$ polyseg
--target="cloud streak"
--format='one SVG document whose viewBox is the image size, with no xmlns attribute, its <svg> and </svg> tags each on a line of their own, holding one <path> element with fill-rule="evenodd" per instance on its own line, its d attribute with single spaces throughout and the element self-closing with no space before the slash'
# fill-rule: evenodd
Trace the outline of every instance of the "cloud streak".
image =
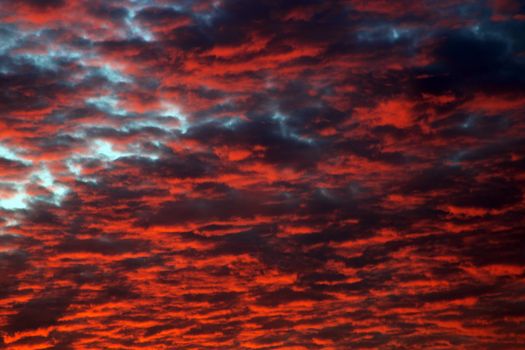
<svg viewBox="0 0 525 350">
<path fill-rule="evenodd" d="M 0 1 L 0 349 L 78 349 L 525 349 L 524 175 L 525 47 L 525 7 L 518 1 L 388 1 L 333 0 L 249 1 L 231 0 Z"/>
</svg>

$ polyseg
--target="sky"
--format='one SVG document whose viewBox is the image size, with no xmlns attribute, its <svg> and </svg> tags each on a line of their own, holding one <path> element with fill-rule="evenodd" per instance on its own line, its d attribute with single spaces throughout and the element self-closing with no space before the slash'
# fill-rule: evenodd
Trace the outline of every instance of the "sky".
<svg viewBox="0 0 525 350">
<path fill-rule="evenodd" d="M 0 349 L 19 350 L 185 350 L 244 349 L 517 350 L 525 348 L 525 3 L 518 0 L 282 0 L 0 0 Z"/>
</svg>

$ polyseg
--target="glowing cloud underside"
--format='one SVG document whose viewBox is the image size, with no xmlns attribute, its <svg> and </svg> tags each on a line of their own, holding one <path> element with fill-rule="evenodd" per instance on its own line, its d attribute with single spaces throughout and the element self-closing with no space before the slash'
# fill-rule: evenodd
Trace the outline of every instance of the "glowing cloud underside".
<svg viewBox="0 0 525 350">
<path fill-rule="evenodd" d="M 245 349 L 272 350 L 408 349 L 517 350 L 525 345 L 525 214 L 524 188 L 525 120 L 525 8 L 521 1 L 395 1 L 137 0 L 113 1 L 46 0 L 0 0 L 0 349 L 25 350 Z"/>
</svg>

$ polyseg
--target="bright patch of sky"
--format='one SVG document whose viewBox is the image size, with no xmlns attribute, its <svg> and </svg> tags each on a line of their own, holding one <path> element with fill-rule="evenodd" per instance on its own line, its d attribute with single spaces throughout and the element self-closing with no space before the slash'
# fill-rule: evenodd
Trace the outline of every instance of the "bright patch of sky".
<svg viewBox="0 0 525 350">
<path fill-rule="evenodd" d="M 122 152 L 114 150 L 113 145 L 109 142 L 101 140 L 97 140 L 93 142 L 92 149 L 93 155 L 100 159 L 111 161 L 115 160 L 122 157 L 129 156 L 130 154 L 126 152 Z"/>
<path fill-rule="evenodd" d="M 45 188 L 52 193 L 52 198 L 39 198 L 39 199 L 50 202 L 54 203 L 55 205 L 59 205 L 69 190 L 65 185 L 58 183 L 53 175 L 45 164 L 40 167 L 39 171 L 36 171 L 30 176 L 29 183 L 35 183 Z"/>
<path fill-rule="evenodd" d="M 280 128 L 281 136 L 285 138 L 289 138 L 293 139 L 310 144 L 314 142 L 314 140 L 309 138 L 304 137 L 294 132 L 286 123 L 286 122 L 288 118 L 282 114 L 278 112 L 273 115 L 272 119 L 278 121 Z"/>
<path fill-rule="evenodd" d="M 4 225 L 4 227 L 11 227 L 16 226 L 20 223 L 19 222 L 17 219 L 13 218 L 6 218 Z M 15 234 L 12 236 L 20 236 L 16 234 Z M 0 234 L 1 235 L 2 235 L 1 231 Z"/>
<path fill-rule="evenodd" d="M 66 165 L 71 174 L 73 174 L 78 181 L 96 183 L 98 182 L 96 178 L 95 177 L 83 176 L 82 173 L 82 167 L 81 165 L 76 163 L 76 161 L 81 157 L 76 156 L 71 159 L 66 160 Z"/>
<path fill-rule="evenodd" d="M 109 161 L 114 161 L 122 157 L 127 157 L 134 156 L 147 158 L 154 159 L 158 159 L 158 156 L 154 154 L 149 154 L 145 152 L 136 145 L 131 145 L 126 151 L 122 151 L 116 150 L 110 142 L 102 140 L 95 140 L 92 145 L 91 149 L 92 151 L 92 155 L 102 160 Z"/>
<path fill-rule="evenodd" d="M 145 41 L 149 42 L 154 40 L 154 37 L 152 33 L 146 30 L 139 25 L 134 19 L 136 12 L 140 8 L 135 8 L 137 9 L 131 9 L 128 16 L 125 21 L 128 28 L 128 29 L 134 37 L 139 37 Z"/>
<path fill-rule="evenodd" d="M 172 127 L 163 123 L 158 122 L 153 120 L 144 120 L 140 121 L 134 121 L 125 125 L 123 128 L 123 131 L 127 132 L 135 130 L 139 130 L 141 129 L 150 127 L 151 128 L 157 128 L 163 130 L 167 132 L 171 132 L 172 131 Z"/>
<path fill-rule="evenodd" d="M 20 162 L 27 165 L 31 164 L 32 162 L 21 157 L 13 150 L 1 144 L 0 145 L 0 158 L 2 158 L 6 159 Z"/>
<path fill-rule="evenodd" d="M 130 78 L 126 76 L 116 69 L 111 66 L 107 64 L 97 69 L 99 72 L 110 81 L 114 83 L 128 83 L 132 82 L 131 78 Z"/>
<path fill-rule="evenodd" d="M 53 184 L 55 180 L 53 176 L 47 167 L 48 166 L 42 166 L 41 171 L 40 169 L 37 173 L 36 171 L 33 176 L 38 180 L 37 182 L 44 187 L 51 187 Z"/>
<path fill-rule="evenodd" d="M 240 124 L 242 120 L 239 118 L 229 118 L 224 121 L 223 121 L 222 125 L 226 128 L 230 129 L 234 129 L 236 125 Z"/>
<path fill-rule="evenodd" d="M 8 210 L 18 210 L 27 208 L 27 203 L 30 197 L 25 191 L 24 186 L 18 184 L 16 194 L 10 197 L 6 198 L 0 198 L 0 208 Z"/>
<path fill-rule="evenodd" d="M 57 62 L 64 59 L 71 60 L 76 60 L 83 56 L 80 53 L 72 51 L 58 50 L 53 50 L 46 53 L 38 54 L 26 54 L 14 55 L 18 58 L 30 62 L 31 64 L 44 70 L 56 71 L 58 69 Z"/>
<path fill-rule="evenodd" d="M 171 103 L 165 102 L 162 104 L 163 110 L 158 114 L 162 117 L 170 118 L 177 118 L 179 121 L 180 125 L 179 129 L 182 133 L 186 133 L 189 127 L 190 126 L 186 116 L 182 114 L 182 113 L 178 107 Z"/>
<path fill-rule="evenodd" d="M 18 181 L 8 181 L 7 183 L 15 188 L 15 192 L 12 196 L 5 198 L 0 198 L 0 208 L 8 210 L 16 210 L 27 209 L 30 202 L 37 200 L 45 201 L 56 205 L 60 205 L 62 201 L 69 191 L 69 189 L 64 185 L 56 182 L 55 178 L 46 165 L 42 165 L 39 170 L 35 171 L 28 176 L 28 178 Z M 35 184 L 46 188 L 51 193 L 51 197 L 32 196 L 27 193 L 26 189 L 30 184 Z"/>
<path fill-rule="evenodd" d="M 75 164 L 75 163 L 72 159 L 68 159 L 66 162 L 66 166 L 67 166 L 69 171 L 77 177 L 80 177 L 82 173 L 82 168 L 79 164 Z"/>
<path fill-rule="evenodd" d="M 125 116 L 129 113 L 124 109 L 119 107 L 119 100 L 113 96 L 107 95 L 106 96 L 94 97 L 86 99 L 86 103 L 94 106 L 100 110 L 114 115 Z"/>
</svg>

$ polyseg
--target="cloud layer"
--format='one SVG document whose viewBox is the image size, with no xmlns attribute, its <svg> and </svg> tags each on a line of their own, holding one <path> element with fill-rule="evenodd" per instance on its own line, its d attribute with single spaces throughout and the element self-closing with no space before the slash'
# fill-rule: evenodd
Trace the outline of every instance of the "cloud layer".
<svg viewBox="0 0 525 350">
<path fill-rule="evenodd" d="M 0 348 L 61 350 L 78 349 L 397 349 L 525 349 L 525 265 L 524 206 L 525 126 L 525 5 L 513 0 L 472 1 L 250 0 L 127 0 L 95 1 L 61 0 L 0 1 Z"/>
</svg>

